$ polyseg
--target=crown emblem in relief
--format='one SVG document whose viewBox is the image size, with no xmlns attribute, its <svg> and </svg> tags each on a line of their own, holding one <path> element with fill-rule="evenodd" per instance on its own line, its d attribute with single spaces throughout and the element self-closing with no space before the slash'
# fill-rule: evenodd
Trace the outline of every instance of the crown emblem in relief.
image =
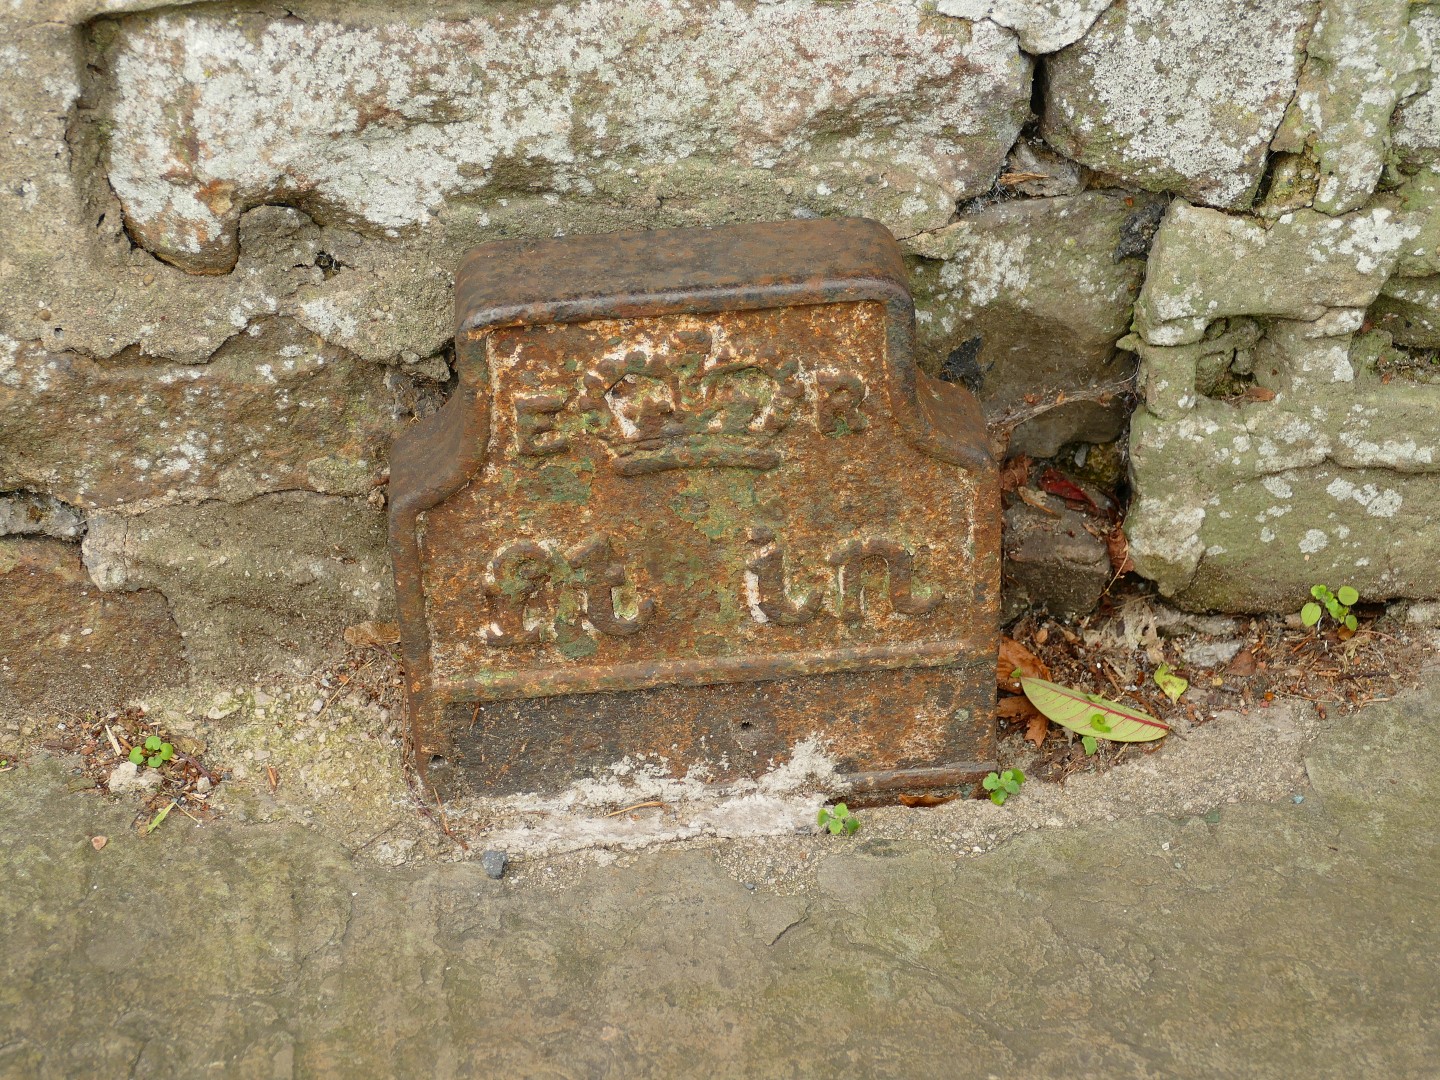
<svg viewBox="0 0 1440 1080">
<path fill-rule="evenodd" d="M 585 416 L 587 428 L 611 448 L 614 468 L 623 475 L 640 475 L 675 469 L 707 467 L 775 468 L 783 459 L 774 439 L 813 406 L 818 428 L 830 434 L 838 423 L 855 432 L 866 426 L 858 407 L 867 390 L 857 377 L 830 371 L 806 373 L 796 358 L 784 355 L 772 344 L 742 350 L 709 329 L 675 331 L 651 341 L 637 342 L 597 362 L 587 373 L 575 407 Z"/>
<path fill-rule="evenodd" d="M 578 390 L 517 394 L 514 398 L 516 448 L 523 456 L 545 456 L 568 452 L 577 438 L 595 438 L 607 445 L 613 469 L 624 476 L 636 476 L 686 468 L 733 467 L 768 470 L 783 463 L 778 437 L 802 420 L 824 436 L 857 435 L 870 425 L 863 406 L 870 391 L 860 376 L 831 366 L 807 367 L 798 357 L 772 344 L 738 347 L 718 329 L 676 330 L 625 344 L 587 365 Z"/>
<path fill-rule="evenodd" d="M 603 359 L 585 376 L 585 387 L 577 405 L 582 412 L 597 414 L 596 432 L 614 451 L 616 470 L 634 476 L 676 468 L 719 466 L 770 469 L 781 463 L 779 450 L 770 445 L 775 435 L 791 425 L 806 396 L 795 359 L 783 359 L 772 345 L 742 353 L 705 330 L 676 331 L 644 347 L 639 345 Z"/>
</svg>

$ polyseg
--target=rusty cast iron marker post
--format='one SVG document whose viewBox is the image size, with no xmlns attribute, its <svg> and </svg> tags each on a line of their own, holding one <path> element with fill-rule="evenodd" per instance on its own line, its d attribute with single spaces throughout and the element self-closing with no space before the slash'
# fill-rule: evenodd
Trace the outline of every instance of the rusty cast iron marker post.
<svg viewBox="0 0 1440 1080">
<path fill-rule="evenodd" d="M 457 279 L 456 391 L 442 410 L 396 442 L 392 452 L 390 533 L 409 697 L 408 753 L 421 778 L 441 795 L 554 791 L 626 757 L 662 761 L 675 776 L 702 765 L 714 781 L 761 775 L 811 735 L 823 736 L 860 793 L 955 785 L 991 767 L 1000 547 L 997 477 L 980 412 L 968 392 L 920 374 L 913 360 L 913 309 L 899 247 L 878 223 L 850 218 L 487 244 L 469 253 Z"/>
</svg>

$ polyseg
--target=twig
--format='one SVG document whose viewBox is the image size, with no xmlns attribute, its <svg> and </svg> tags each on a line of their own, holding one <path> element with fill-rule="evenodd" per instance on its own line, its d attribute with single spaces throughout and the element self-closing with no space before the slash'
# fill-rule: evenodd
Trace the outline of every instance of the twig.
<svg viewBox="0 0 1440 1080">
<path fill-rule="evenodd" d="M 192 765 L 214 785 L 218 783 L 216 777 L 196 758 L 183 752 L 175 751 L 175 759 L 183 762 L 187 762 Z"/>
<path fill-rule="evenodd" d="M 1364 636 L 1372 636 L 1384 639 L 1399 644 L 1406 644 L 1401 640 L 1370 628 L 1366 628 L 1358 631 L 1351 638 L 1352 641 L 1356 638 Z"/>
<path fill-rule="evenodd" d="M 660 800 L 653 800 L 634 804 L 618 810 L 602 815 L 602 818 L 608 818 L 621 815 L 634 810 L 645 808 L 662 808 L 666 805 Z"/>
<path fill-rule="evenodd" d="M 440 818 L 442 830 L 448 837 L 460 845 L 462 849 L 468 852 L 469 846 L 465 841 L 453 833 L 448 823 L 448 819 L 445 813 L 440 794 L 436 792 L 435 799 Z"/>
<path fill-rule="evenodd" d="M 125 755 L 120 746 L 119 742 L 109 724 L 104 725 L 106 734 L 114 752 L 117 757 L 124 757 Z"/>
</svg>

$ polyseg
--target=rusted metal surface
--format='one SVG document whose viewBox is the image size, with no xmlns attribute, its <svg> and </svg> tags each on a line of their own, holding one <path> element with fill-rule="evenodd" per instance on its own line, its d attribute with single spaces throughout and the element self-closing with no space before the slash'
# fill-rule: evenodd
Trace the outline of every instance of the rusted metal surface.
<svg viewBox="0 0 1440 1080">
<path fill-rule="evenodd" d="M 410 701 L 408 748 L 419 775 L 441 793 L 550 791 L 626 757 L 663 760 L 677 776 L 696 766 L 714 781 L 757 775 L 783 760 L 798 741 L 821 735 L 865 791 L 953 785 L 989 766 L 999 579 L 999 493 L 979 411 L 968 392 L 921 375 L 913 364 L 913 313 L 898 248 L 882 226 L 853 218 L 484 245 L 469 256 L 457 280 L 457 390 L 441 412 L 395 444 L 391 470 L 391 539 Z"/>
</svg>

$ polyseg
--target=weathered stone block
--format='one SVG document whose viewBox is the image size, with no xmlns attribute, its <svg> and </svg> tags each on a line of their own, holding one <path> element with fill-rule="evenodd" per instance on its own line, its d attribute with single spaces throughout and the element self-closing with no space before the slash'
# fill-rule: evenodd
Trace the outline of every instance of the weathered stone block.
<svg viewBox="0 0 1440 1080">
<path fill-rule="evenodd" d="M 1306 45 L 1306 57 L 1298 88 L 1285 119 L 1272 142 L 1272 149 L 1307 154 L 1319 165 L 1313 208 L 1332 215 L 1359 208 L 1375 189 L 1390 148 L 1390 119 L 1397 103 L 1415 90 L 1420 69 L 1429 61 L 1429 46 L 1407 26 L 1412 5 L 1405 0 L 1326 0 Z"/>
<path fill-rule="evenodd" d="M 1037 603 L 1053 614 L 1064 616 L 1083 615 L 1092 612 L 1113 576 L 1106 543 L 1087 529 L 1090 519 L 1065 507 L 1062 500 L 1045 496 L 1050 514 L 1018 500 L 1004 512 L 1003 620 L 1015 618 L 1031 605 Z"/>
<path fill-rule="evenodd" d="M 1138 221 L 1156 225 L 1163 202 L 1160 197 L 1088 192 L 1074 196 L 1001 202 L 973 212 L 945 228 L 906 240 L 906 251 L 926 258 L 914 267 L 919 348 L 929 367 L 944 370 L 946 360 L 959 349 L 967 363 L 970 381 L 997 436 L 1008 437 L 1010 450 L 1048 458 L 1068 441 L 1109 442 L 1122 433 L 1126 414 L 1118 394 L 1134 371 L 1130 356 L 1117 352 L 1116 343 L 1128 326 L 1144 272 L 1144 259 L 1131 257 L 1126 241 Z M 966 372 L 946 372 L 948 378 L 967 378 Z"/>
<path fill-rule="evenodd" d="M 1368 319 L 1376 328 L 1389 332 L 1396 345 L 1429 349 L 1440 347 L 1440 175 L 1433 167 L 1424 167 L 1406 178 L 1393 194 L 1398 208 L 1418 224 L 1418 235 L 1406 243 L 1392 275 L 1382 287 L 1381 294 L 1368 313 Z"/>
<path fill-rule="evenodd" d="M 1440 77 L 1440 9 L 1412 6 L 1408 27 L 1418 42 L 1419 49 L 1429 56 L 1428 83 L 1419 93 L 1402 104 L 1396 112 L 1392 135 L 1394 148 L 1407 165 L 1432 163 L 1440 159 Z"/>
<path fill-rule="evenodd" d="M 43 489 L 84 508 L 160 498 L 223 498 L 235 501 L 268 491 L 301 488 L 327 493 L 364 495 L 382 475 L 385 444 L 398 425 L 382 371 L 314 337 L 291 320 L 265 318 L 232 337 L 205 366 L 150 363 L 135 350 L 105 362 L 31 345 L 0 352 L 0 486 Z"/>
<path fill-rule="evenodd" d="M 83 515 L 74 508 L 53 497 L 32 492 L 17 491 L 0 494 L 0 536 L 45 536 L 57 539 L 78 540 L 84 535 L 85 523 Z"/>
<path fill-rule="evenodd" d="M 1429 542 L 1440 497 L 1440 441 L 1434 421 L 1440 387 L 1391 378 L 1376 369 L 1390 336 L 1362 331 L 1365 309 L 1421 229 L 1416 215 L 1375 208 L 1332 219 L 1308 211 L 1284 216 L 1266 232 L 1251 223 L 1176 203 L 1161 226 L 1137 312 L 1138 335 L 1126 342 L 1141 353 L 1145 405 L 1131 420 L 1131 463 L 1135 492 L 1125 527 L 1136 568 L 1184 606 L 1246 612 L 1298 608 L 1314 583 L 1353 585 L 1369 600 L 1440 592 L 1440 575 Z"/>
<path fill-rule="evenodd" d="M 1022 49 L 1033 54 L 1052 53 L 1080 39 L 1112 0 L 939 0 L 936 8 L 939 13 L 971 20 L 986 19 L 1017 31 Z"/>
<path fill-rule="evenodd" d="M 989 759 L 999 563 L 997 484 L 978 407 L 966 391 L 927 378 L 913 367 L 913 316 L 898 246 L 874 221 L 789 222 L 477 248 L 458 275 L 457 388 L 444 410 L 392 449 L 391 542 L 411 703 L 410 738 L 417 768 L 436 787 L 498 794 L 553 789 L 626 758 L 659 760 L 676 774 L 719 780 L 759 776 L 808 740 L 824 740 L 860 789 L 954 785 Z"/>
<path fill-rule="evenodd" d="M 1178 200 L 1170 206 L 1155 241 L 1135 314 L 1136 327 L 1150 344 L 1164 347 L 1199 342 L 1212 321 L 1238 315 L 1265 316 L 1312 322 L 1334 310 L 1363 311 L 1373 302 L 1409 243 L 1420 234 L 1420 218 L 1381 206 L 1334 218 L 1306 209 L 1285 215 L 1268 227 L 1258 220 L 1191 206 Z"/>
<path fill-rule="evenodd" d="M 0 712 L 13 716 L 112 707 L 138 695 L 183 683 L 187 675 L 179 631 L 162 596 L 151 589 L 120 595 L 104 595 L 86 575 L 77 545 L 54 540 L 0 538 L 0 685 Z"/>
<path fill-rule="evenodd" d="M 84 550 L 85 564 L 96 583 L 107 592 L 154 588 L 165 595 L 185 640 L 185 653 L 198 673 L 230 678 L 294 661 L 314 662 L 325 656 L 347 624 L 389 617 L 393 602 L 384 549 L 383 516 L 361 500 L 285 491 L 232 506 L 220 503 L 165 507 L 132 517 L 104 510 L 91 515 Z"/>
<path fill-rule="evenodd" d="M 1151 190 L 1170 191 L 1212 206 L 1243 207 L 1249 204 L 1263 176 L 1268 145 L 1296 89 L 1306 37 L 1317 15 L 1319 0 L 1280 0 L 1259 4 L 1249 0 L 1134 0 L 1110 5 L 1082 39 L 1048 60 L 1042 132 L 1053 147 L 1086 165 Z"/>
<path fill-rule="evenodd" d="M 915 0 L 876 0 L 840 6 L 797 0 L 697 8 L 670 0 L 591 0 L 574 4 L 496 4 L 473 16 L 406 19 L 362 8 L 279 16 L 224 9 L 137 16 L 101 24 L 95 36 L 107 135 L 107 171 L 133 237 L 162 258 L 193 271 L 222 273 L 236 262 L 236 222 L 249 207 L 280 201 L 377 236 L 421 228 L 482 201 L 541 192 L 581 202 L 618 202 L 652 170 L 681 170 L 703 161 L 698 194 L 712 196 L 739 183 L 756 183 L 771 212 L 788 203 L 826 214 L 863 212 L 907 233 L 945 223 L 957 199 L 987 189 L 1027 112 L 1030 65 L 1011 33 L 988 21 L 970 23 L 929 14 Z"/>
</svg>

